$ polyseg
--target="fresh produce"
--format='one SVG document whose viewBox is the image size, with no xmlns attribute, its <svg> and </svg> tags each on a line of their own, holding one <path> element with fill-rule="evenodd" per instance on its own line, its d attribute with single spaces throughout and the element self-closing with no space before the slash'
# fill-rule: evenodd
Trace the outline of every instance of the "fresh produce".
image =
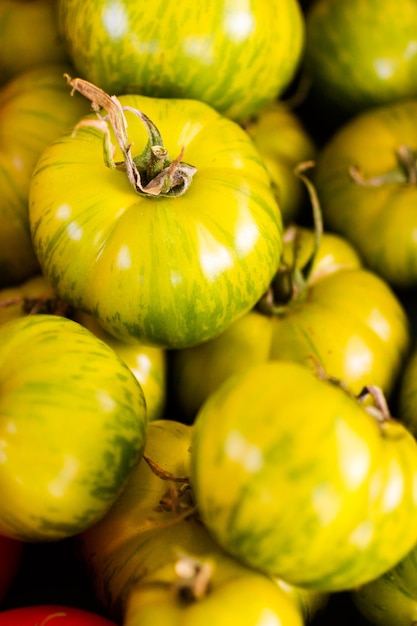
<svg viewBox="0 0 417 626">
<path fill-rule="evenodd" d="M 302 162 L 306 162 L 314 158 L 316 154 L 316 147 L 300 118 L 288 103 L 277 100 L 263 107 L 256 116 L 254 116 L 243 125 L 254 141 L 268 170 L 276 197 L 281 210 L 284 223 L 287 224 L 298 218 L 302 212 L 303 205 L 306 199 L 305 187 L 294 171 L 295 167 Z"/>
<path fill-rule="evenodd" d="M 350 0 L 346 2 L 338 0 L 313 0 L 306 11 L 306 46 L 303 61 L 304 71 L 308 74 L 315 100 L 330 114 L 335 111 L 345 117 L 369 107 L 417 96 L 417 87 L 414 76 L 417 70 L 417 43 L 415 37 L 417 25 L 417 5 L 415 0 L 402 0 L 400 9 L 396 0 L 385 0 L 383 5 L 377 0 Z"/>
<path fill-rule="evenodd" d="M 43 626 L 47 624 L 49 626 L 117 626 L 115 623 L 101 616 L 85 610 L 69 606 L 55 605 L 33 605 L 35 606 L 21 607 L 7 610 L 0 613 L 0 626 Z"/>
<path fill-rule="evenodd" d="M 134 0 L 57 0 L 59 30 L 71 59 L 79 74 L 111 94 L 136 93 L 152 97 L 197 99 L 206 102 L 229 118 L 243 120 L 254 114 L 265 104 L 279 97 L 295 76 L 302 57 L 304 46 L 304 19 L 297 0 L 282 0 L 278 3 L 267 0 L 245 3 L 228 0 L 213 0 L 203 5 L 187 0 L 183 5 L 158 1 L 152 3 Z"/>
<path fill-rule="evenodd" d="M 139 343 L 127 343 L 116 339 L 104 331 L 93 317 L 85 313 L 73 310 L 63 301 L 58 299 L 42 274 L 37 274 L 18 285 L 0 290 L 0 323 L 7 320 L 29 314 L 48 313 L 66 316 L 83 325 L 101 340 L 105 341 L 128 366 L 139 382 L 146 399 L 147 416 L 150 421 L 162 417 L 167 398 L 167 369 L 165 352 L 159 348 L 143 345 Z"/>
<path fill-rule="evenodd" d="M 351 241 L 358 250 L 367 266 L 380 275 L 396 288 L 409 288 L 417 285 L 417 243 L 416 239 L 417 217 L 414 207 L 417 196 L 415 177 L 416 164 L 414 151 L 417 144 L 417 127 L 415 123 L 417 111 L 417 100 L 408 100 L 371 109 L 359 114 L 338 128 L 321 149 L 317 158 L 314 179 L 321 202 L 325 227 L 341 234 Z"/>
<path fill-rule="evenodd" d="M 138 626 L 153 624 L 199 626 L 216 623 L 220 626 L 230 624 L 238 614 L 240 626 L 251 626 L 268 622 L 285 626 L 303 626 L 302 614 L 298 604 L 271 579 L 247 567 L 225 554 L 196 516 L 188 483 L 192 427 L 170 420 L 158 420 L 149 424 L 144 457 L 132 475 L 120 498 L 105 516 L 96 524 L 78 537 L 80 551 L 88 567 L 98 597 L 112 616 L 126 626 Z"/>
<path fill-rule="evenodd" d="M 379 626 L 413 626 L 417 621 L 417 550 L 415 546 L 396 566 L 376 579 L 356 589 L 351 592 L 352 599 L 361 614 L 372 624 Z"/>
<path fill-rule="evenodd" d="M 47 541 L 61 539 L 79 533 L 102 517 L 120 494 L 130 474 L 140 458 L 145 444 L 147 417 L 143 392 L 137 380 L 127 366 L 108 346 L 79 324 L 61 316 L 43 314 L 16 318 L 0 325 L 0 378 L 1 382 L 0 415 L 0 534 L 26 541 Z"/>
<path fill-rule="evenodd" d="M 417 477 L 417 443 L 408 430 L 398 421 L 391 418 L 379 395 L 368 389 L 358 400 L 344 388 L 296 363 L 277 361 L 258 365 L 227 380 L 203 405 L 195 420 L 191 451 L 191 484 L 201 520 L 225 550 L 248 565 L 298 586 L 330 592 L 351 589 L 372 580 L 397 563 L 417 542 L 417 503 L 415 486 Z"/>
<path fill-rule="evenodd" d="M 33 245 L 43 272 L 57 295 L 76 308 L 92 314 L 109 333 L 125 341 L 137 340 L 145 344 L 168 348 L 180 348 L 201 342 L 219 334 L 235 319 L 249 310 L 264 292 L 277 268 L 282 248 L 282 225 L 280 212 L 272 191 L 267 172 L 255 147 L 245 131 L 204 103 L 195 101 L 149 98 L 133 95 L 113 99 L 87 82 L 70 80 L 75 90 L 79 89 L 98 106 L 103 105 L 111 119 L 110 129 L 102 118 L 89 117 L 72 132 L 66 134 L 45 148 L 31 179 L 29 213 Z M 105 143 L 104 150 L 108 167 L 103 162 L 103 140 L 112 129 L 116 131 L 116 142 L 123 153 L 112 158 L 111 147 Z M 125 112 L 129 115 L 129 139 L 126 135 Z"/>
<path fill-rule="evenodd" d="M 47 64 L 69 63 L 69 59 L 62 40 L 58 35 L 55 10 L 56 6 L 55 0 L 0 0 L 0 38 L 1 42 L 0 55 L 0 85 L 29 69 Z"/>
<path fill-rule="evenodd" d="M 143 5 L 140 0 L 0 0 L 0 563 L 0 621 L 10 626 L 82 626 L 327 626 L 344 622 L 361 626 L 416 626 L 416 380 L 417 314 L 413 194 L 416 181 L 415 122 L 416 3 L 320 0 L 169 2 Z"/>
<path fill-rule="evenodd" d="M 252 365 L 270 360 L 288 360 L 304 364 L 315 372 L 319 366 L 327 375 L 342 381 L 358 394 L 368 383 L 382 388 L 386 397 L 391 396 L 410 348 L 411 333 L 409 320 L 401 301 L 387 283 L 376 274 L 364 268 L 358 254 L 346 238 L 327 232 L 323 233 L 315 251 L 315 235 L 311 229 L 289 226 L 284 233 L 284 249 L 280 268 L 266 296 L 247 314 L 236 321 L 218 337 L 193 347 L 177 351 L 172 354 L 170 371 L 173 393 L 180 410 L 191 420 L 203 402 L 228 376 L 246 369 Z"/>
<path fill-rule="evenodd" d="M 54 64 L 47 66 L 43 65 L 20 73 L 0 88 L 0 287 L 16 284 L 39 271 L 39 264 L 33 249 L 29 230 L 28 209 L 28 198 L 30 179 L 37 160 L 48 143 L 73 126 L 89 110 L 85 100 L 79 96 L 72 99 L 68 97 L 68 91 L 62 74 L 68 70 L 68 66 Z"/>
<path fill-rule="evenodd" d="M 143 345 L 139 343 L 128 343 L 117 339 L 102 329 L 95 318 L 90 315 L 80 312 L 76 312 L 73 318 L 87 328 L 112 348 L 117 355 L 126 363 L 139 382 L 145 396 L 148 420 L 151 421 L 162 418 L 167 400 L 166 380 L 167 376 L 166 367 L 166 356 L 165 351 L 157 347 Z"/>
</svg>

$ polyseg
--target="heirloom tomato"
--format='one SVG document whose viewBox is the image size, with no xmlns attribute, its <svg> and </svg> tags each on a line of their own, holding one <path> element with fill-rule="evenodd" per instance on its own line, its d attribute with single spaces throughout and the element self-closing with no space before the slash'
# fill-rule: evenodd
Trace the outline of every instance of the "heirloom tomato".
<svg viewBox="0 0 417 626">
<path fill-rule="evenodd" d="M 330 376 L 344 382 L 357 394 L 367 384 L 380 386 L 388 398 L 391 394 L 409 349 L 411 332 L 408 317 L 400 300 L 390 286 L 377 275 L 364 268 L 356 251 L 346 239 L 328 232 L 323 232 L 309 271 L 301 283 L 299 278 L 312 260 L 315 236 L 311 229 L 291 226 L 285 230 L 281 266 L 269 291 L 250 312 L 236 321 L 218 337 L 193 347 L 172 352 L 170 356 L 170 374 L 172 390 L 178 405 L 188 419 L 192 418 L 206 397 L 230 375 L 246 369 L 253 364 L 273 360 L 289 360 L 304 364 L 315 372 L 320 367 Z"/>
<path fill-rule="evenodd" d="M 153 420 L 161 417 L 165 407 L 167 391 L 166 354 L 162 349 L 150 346 L 145 346 L 137 342 L 129 343 L 116 339 L 101 328 L 96 319 L 85 313 L 73 310 L 57 297 L 43 275 L 37 274 L 17 285 L 0 289 L 0 322 L 30 314 L 49 313 L 69 317 L 87 328 L 94 334 L 109 345 L 114 351 L 128 366 L 139 382 L 145 395 L 148 419 Z"/>
<path fill-rule="evenodd" d="M 94 316 L 106 331 L 123 340 L 169 348 L 193 345 L 219 334 L 235 319 L 249 310 L 266 289 L 278 265 L 282 247 L 282 226 L 281 215 L 263 162 L 251 139 L 241 127 L 202 102 L 187 100 L 158 99 L 132 95 L 113 98 L 85 81 L 68 79 L 74 87 L 87 92 L 95 105 L 102 105 L 109 111 L 110 129 L 103 117 L 87 116 L 73 132 L 65 134 L 45 149 L 35 168 L 30 188 L 30 220 L 33 244 L 43 272 L 58 296 L 73 306 Z M 114 128 L 120 154 L 113 159 L 108 133 Z M 129 138 L 125 130 L 126 115 L 129 119 Z M 103 164 L 103 136 L 105 160 Z"/>
<path fill-rule="evenodd" d="M 226 554 L 210 535 L 197 516 L 189 486 L 189 470 L 192 427 L 170 420 L 157 420 L 149 424 L 144 456 L 132 474 L 120 498 L 102 519 L 82 534 L 75 538 L 93 581 L 94 588 L 106 611 L 125 626 L 141 626 L 148 623 L 169 626 L 227 626 L 237 621 L 242 626 L 277 624 L 281 626 L 303 626 L 302 614 L 296 602 L 269 577 L 251 569 Z"/>
<path fill-rule="evenodd" d="M 301 162 L 305 162 L 315 157 L 316 153 L 316 147 L 301 119 L 285 102 L 277 101 L 262 108 L 257 115 L 253 117 L 245 123 L 244 127 L 254 141 L 261 155 L 270 175 L 272 184 L 279 204 L 284 222 L 288 223 L 298 217 L 306 197 L 304 185 L 293 169 Z"/>
<path fill-rule="evenodd" d="M 36 162 L 45 146 L 73 125 L 77 120 L 88 112 L 85 100 L 80 97 L 70 100 L 62 75 L 67 68 L 61 65 L 50 65 L 33 68 L 16 76 L 0 89 L 0 287 L 18 283 L 39 270 L 39 265 L 31 241 L 28 217 L 28 196 L 30 179 Z"/>
<path fill-rule="evenodd" d="M 382 6 L 380 0 L 350 0 L 346 2 L 338 0 L 313 0 L 305 12 L 306 36 L 306 45 L 303 59 L 304 69 L 308 74 L 311 81 L 311 96 L 330 112 L 338 110 L 343 117 L 369 107 L 402 99 L 417 96 L 417 88 L 415 77 L 417 70 L 417 5 L 415 0 L 402 0 L 400 11 L 396 0 L 385 0 Z"/>
<path fill-rule="evenodd" d="M 4 83 L 21 73 L 36 66 L 52 63 L 69 63 L 68 56 L 63 42 L 58 34 L 56 15 L 56 0 L 0 0 L 0 84 Z"/>
<path fill-rule="evenodd" d="M 417 285 L 417 215 L 415 211 L 417 196 L 417 170 L 416 161 L 417 139 L 417 100 L 408 100 L 371 109 L 361 113 L 340 126 L 324 145 L 317 156 L 314 179 L 322 207 L 324 223 L 327 228 L 342 234 L 352 242 L 358 250 L 366 265 L 384 278 L 395 287 L 408 288 Z"/>
<path fill-rule="evenodd" d="M 0 610 L 1 608 L 1 603 L 12 585 L 17 575 L 23 559 L 25 543 L 5 536 L 0 535 Z"/>
<path fill-rule="evenodd" d="M 0 626 L 101 626 L 117 626 L 114 622 L 90 611 L 70 606 L 56 605 L 34 605 L 9 609 L 0 613 Z"/>
<path fill-rule="evenodd" d="M 378 390 L 369 388 L 357 398 L 345 388 L 312 372 L 298 363 L 276 361 L 254 366 L 247 371 L 231 377 L 206 400 L 195 419 L 191 450 L 191 485 L 201 520 L 226 551 L 250 566 L 296 585 L 330 592 L 350 589 L 375 578 L 397 563 L 417 543 L 417 443 L 409 431 L 398 421 L 391 418 Z"/>
<path fill-rule="evenodd" d="M 152 3 L 135 0 L 58 0 L 58 28 L 66 45 L 69 56 L 80 75 L 113 94 L 136 93 L 152 97 L 197 99 L 206 102 L 231 119 L 245 119 L 264 105 L 279 96 L 291 82 L 300 64 L 304 47 L 304 19 L 297 0 L 237 2 L 233 0 L 213 0 L 204 4 L 188 1 L 180 5 L 159 0 Z"/>
<path fill-rule="evenodd" d="M 0 533 L 13 538 L 35 542 L 61 539 L 76 534 L 98 520 L 110 507 L 119 495 L 129 475 L 143 452 L 146 434 L 147 419 L 144 395 L 139 383 L 127 366 L 110 347 L 78 323 L 58 315 L 38 314 L 17 318 L 0 324 L 0 376 L 1 380 L 0 461 Z"/>
<path fill-rule="evenodd" d="M 165 407 L 167 398 L 166 379 L 166 355 L 164 350 L 158 347 L 143 345 L 137 342 L 129 343 L 115 338 L 104 330 L 93 316 L 80 312 L 76 312 L 74 319 L 87 328 L 112 348 L 117 355 L 126 363 L 139 382 L 143 390 L 146 402 L 148 420 L 152 421 L 161 418 Z"/>
<path fill-rule="evenodd" d="M 412 626 L 417 623 L 417 547 L 414 547 L 399 563 L 379 577 L 365 585 L 351 591 L 351 596 L 355 605 L 363 616 L 372 624 L 379 626 Z"/>
</svg>

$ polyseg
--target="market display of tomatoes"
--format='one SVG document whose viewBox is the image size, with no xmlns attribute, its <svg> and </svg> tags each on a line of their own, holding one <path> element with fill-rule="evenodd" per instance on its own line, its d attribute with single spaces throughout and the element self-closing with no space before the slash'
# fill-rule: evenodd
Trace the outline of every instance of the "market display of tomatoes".
<svg viewBox="0 0 417 626">
<path fill-rule="evenodd" d="M 0 511 L 0 626 L 294 626 L 323 626 L 348 621 L 359 626 L 411 626 L 417 623 L 417 226 L 415 214 L 417 178 L 416 1 L 271 0 L 145 3 L 141 0 L 0 0 Z"/>
</svg>

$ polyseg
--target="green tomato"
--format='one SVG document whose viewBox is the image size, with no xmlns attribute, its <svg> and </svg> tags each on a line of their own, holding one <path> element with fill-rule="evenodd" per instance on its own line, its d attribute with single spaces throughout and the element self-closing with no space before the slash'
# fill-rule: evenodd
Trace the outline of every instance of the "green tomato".
<svg viewBox="0 0 417 626">
<path fill-rule="evenodd" d="M 379 626 L 413 626 L 417 621 L 417 549 L 415 546 L 396 566 L 386 572 L 381 576 L 351 592 L 350 594 L 355 605 L 363 616 L 372 624 Z"/>
<path fill-rule="evenodd" d="M 144 395 L 140 385 L 127 366 L 108 346 L 79 324 L 61 316 L 41 314 L 17 318 L 0 324 L 1 419 L 0 424 L 0 534 L 27 541 L 47 541 L 65 538 L 81 532 L 101 518 L 119 496 L 130 474 L 141 457 L 145 445 L 147 418 Z"/>
<path fill-rule="evenodd" d="M 219 334 L 235 319 L 247 312 L 264 292 L 277 268 L 282 248 L 282 221 L 266 169 L 251 139 L 241 127 L 202 102 L 187 100 L 159 99 L 128 95 L 120 97 L 120 106 L 130 107 L 128 111 L 117 110 L 117 115 L 129 117 L 129 140 L 125 150 L 106 166 L 103 162 L 103 120 L 88 116 L 75 132 L 66 134 L 45 149 L 32 176 L 30 195 L 30 221 L 33 244 L 43 272 L 58 296 L 73 306 L 94 316 L 105 330 L 122 340 L 169 348 L 193 345 Z M 159 154 L 165 159 L 161 144 L 163 136 L 167 153 L 176 157 L 184 152 L 185 163 L 176 159 L 159 172 Z M 137 152 L 138 171 L 133 181 L 122 169 L 132 166 L 130 150 L 131 144 Z M 111 110 L 115 102 L 105 94 L 105 104 Z M 112 152 L 105 141 L 105 156 Z M 161 132 L 151 125 L 150 118 L 156 122 Z M 160 188 L 160 175 L 167 176 Z M 149 134 L 154 144 L 149 150 Z M 135 119 L 133 108 L 142 120 Z"/>
<path fill-rule="evenodd" d="M 63 74 L 69 67 L 61 65 L 43 65 L 20 73 L 0 89 L 0 185 L 1 189 L 0 206 L 0 287 L 17 284 L 39 271 L 39 264 L 33 248 L 29 229 L 28 208 L 29 185 L 34 167 L 42 151 L 49 143 L 75 124 L 77 120 L 88 112 L 88 107 L 84 99 L 79 96 L 72 100 L 69 98 Z"/>
<path fill-rule="evenodd" d="M 161 417 L 166 405 L 167 393 L 166 353 L 158 347 L 146 346 L 139 343 L 126 343 L 115 338 L 102 329 L 95 318 L 79 311 L 72 311 L 65 302 L 58 299 L 43 275 L 37 274 L 18 285 L 0 290 L 0 323 L 18 317 L 29 314 L 49 313 L 69 317 L 84 326 L 100 339 L 108 344 L 114 351 L 128 366 L 140 384 L 145 396 L 148 420 L 152 421 Z"/>
<path fill-rule="evenodd" d="M 107 343 L 114 351 L 128 366 L 139 382 L 144 393 L 149 421 L 153 421 L 162 417 L 167 402 L 166 365 L 166 352 L 159 347 L 143 345 L 137 342 L 129 343 L 117 339 L 102 329 L 96 319 L 90 315 L 78 311 L 74 319 L 90 330 L 99 338 Z"/>
<path fill-rule="evenodd" d="M 356 247 L 367 266 L 397 288 L 408 288 L 417 285 L 417 243 L 415 235 L 417 227 L 417 217 L 414 209 L 417 197 L 415 177 L 416 165 L 417 131 L 415 123 L 417 112 L 417 99 L 373 108 L 361 113 L 340 126 L 324 145 L 318 155 L 314 179 L 322 207 L 324 223 L 328 229 L 343 235 Z"/>
<path fill-rule="evenodd" d="M 58 35 L 55 0 L 0 0 L 0 38 L 1 42 L 0 55 L 0 83 L 2 84 L 21 73 L 32 68 L 46 64 L 69 63 L 69 59 L 62 40 Z"/>
<path fill-rule="evenodd" d="M 299 586 L 328 592 L 346 590 L 368 582 L 396 564 L 417 543 L 417 443 L 409 431 L 399 422 L 389 417 L 380 399 L 370 402 L 364 396 L 361 401 L 333 382 L 315 375 L 306 368 L 296 363 L 277 361 L 258 365 L 227 380 L 202 406 L 195 421 L 191 452 L 191 485 L 202 521 L 224 549 L 250 566 Z"/>
<path fill-rule="evenodd" d="M 319 248 L 306 284 L 287 301 L 268 310 L 257 307 L 237 320 L 218 337 L 193 347 L 171 353 L 169 373 L 176 402 L 187 420 L 192 419 L 203 402 L 228 376 L 246 369 L 252 365 L 270 360 L 289 360 L 305 365 L 315 372 L 319 366 L 329 376 L 342 380 L 356 394 L 366 385 L 376 385 L 382 388 L 387 398 L 391 395 L 409 350 L 411 337 L 410 325 L 406 311 L 394 291 L 377 275 L 363 267 L 355 249 L 342 237 L 326 232 L 322 236 Z M 314 240 L 314 233 L 310 229 L 289 227 L 285 232 L 281 271 L 277 275 L 282 281 L 285 268 L 292 268 L 295 254 L 297 267 L 302 270 L 310 259 Z"/>
<path fill-rule="evenodd" d="M 138 93 L 152 97 L 201 99 L 232 119 L 245 119 L 282 93 L 292 80 L 300 63 L 304 47 L 304 19 L 297 0 L 282 0 L 278 3 L 261 0 L 249 3 L 219 0 L 202 5 L 188 1 L 181 5 L 159 1 L 151 3 L 128 0 L 58 0 L 58 27 L 67 47 L 68 53 L 79 74 L 111 94 Z"/>
<path fill-rule="evenodd" d="M 382 7 L 380 0 L 350 0 L 346 2 L 338 0 L 315 0 L 306 8 L 306 46 L 303 61 L 304 68 L 312 83 L 310 96 L 330 113 L 339 112 L 345 116 L 376 105 L 417 96 L 417 88 L 415 77 L 417 70 L 417 6 L 414 0 L 403 0 L 399 11 L 396 0 L 385 1 Z"/>
<path fill-rule="evenodd" d="M 170 420 L 157 420 L 149 424 L 144 457 L 132 474 L 120 498 L 105 516 L 95 525 L 76 538 L 80 555 L 86 564 L 98 598 L 108 613 L 125 626 L 140 626 L 144 624 L 162 624 L 166 626 L 228 626 L 238 619 L 240 626 L 251 626 L 269 623 L 284 626 L 302 626 L 303 622 L 297 603 L 270 578 L 245 566 L 225 553 L 196 516 L 188 481 L 192 427 Z"/>
<path fill-rule="evenodd" d="M 246 130 L 254 141 L 264 161 L 271 178 L 271 182 L 281 210 L 284 223 L 288 224 L 299 216 L 306 198 L 305 188 L 299 177 L 295 174 L 294 169 L 299 163 L 308 161 L 316 157 L 316 147 L 301 118 L 290 107 L 286 102 L 276 101 L 262 108 L 257 115 L 251 118 L 244 126 Z"/>
</svg>

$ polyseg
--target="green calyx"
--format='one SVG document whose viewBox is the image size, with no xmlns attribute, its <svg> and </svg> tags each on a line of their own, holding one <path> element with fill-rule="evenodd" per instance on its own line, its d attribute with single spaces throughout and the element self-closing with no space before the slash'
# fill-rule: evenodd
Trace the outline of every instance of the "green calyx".
<svg viewBox="0 0 417 626">
<path fill-rule="evenodd" d="M 196 171 L 195 167 L 182 161 L 183 151 L 173 160 L 169 157 L 158 128 L 144 113 L 132 107 L 122 105 L 116 96 L 110 96 L 99 88 L 85 80 L 78 78 L 73 79 L 66 74 L 67 81 L 73 88 L 91 101 L 93 110 L 97 113 L 97 120 L 83 120 L 77 125 L 76 129 L 82 126 L 93 126 L 103 132 L 104 160 L 107 167 L 125 171 L 132 187 L 138 194 L 149 197 L 176 196 L 184 194 L 188 188 Z M 148 136 L 148 141 L 142 153 L 134 158 L 131 153 L 131 145 L 128 138 L 125 110 L 137 116 L 145 126 Z M 120 149 L 124 157 L 123 161 L 115 162 L 113 157 L 114 147 L 111 142 L 109 124 L 113 130 Z M 104 116 L 99 112 L 103 109 L 108 113 Z"/>
</svg>

